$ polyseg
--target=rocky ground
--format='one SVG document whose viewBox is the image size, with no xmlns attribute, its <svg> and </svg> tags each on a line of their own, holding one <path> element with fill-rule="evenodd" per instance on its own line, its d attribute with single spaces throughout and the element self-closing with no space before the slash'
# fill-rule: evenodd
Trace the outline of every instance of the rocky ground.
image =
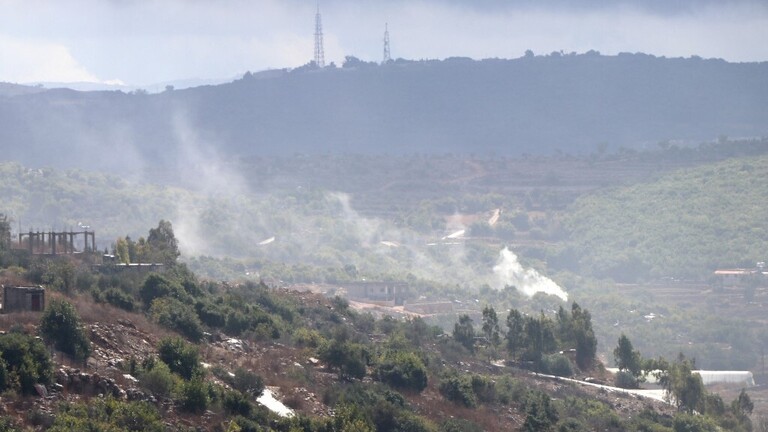
<svg viewBox="0 0 768 432">
<path fill-rule="evenodd" d="M 93 345 L 92 355 L 85 364 L 74 364 L 58 353 L 53 354 L 56 365 L 53 384 L 46 388 L 40 386 L 37 396 L 0 401 L 0 414 L 12 416 L 24 424 L 42 426 L 50 423 L 58 404 L 65 401 L 74 402 L 109 396 L 129 400 L 145 400 L 157 405 L 169 426 L 192 426 L 209 430 L 221 425 L 223 418 L 220 414 L 209 411 L 202 416 L 194 416 L 179 412 L 170 400 L 156 398 L 141 389 L 136 378 L 129 374 L 132 360 L 140 364 L 143 359 L 156 354 L 156 347 L 160 339 L 169 333 L 150 322 L 142 315 L 127 313 L 104 305 L 86 304 L 79 307 Z M 337 380 L 337 375 L 326 370 L 311 350 L 295 348 L 271 341 L 247 342 L 216 333 L 199 347 L 204 366 L 212 370 L 232 372 L 241 367 L 251 370 L 261 376 L 277 398 L 296 411 L 313 416 L 327 416 L 332 412 L 323 399 L 328 390 Z M 530 388 L 539 388 L 557 399 L 572 396 L 587 397 L 605 402 L 622 417 L 631 417 L 649 407 L 665 415 L 673 415 L 673 408 L 661 402 L 625 394 L 537 376 L 514 367 L 493 365 L 482 361 L 462 361 L 445 367 L 491 375 L 510 374 Z M 429 386 L 420 394 L 403 394 L 416 411 L 438 422 L 451 417 L 460 417 L 474 421 L 487 430 L 517 430 L 525 420 L 521 406 L 471 409 L 460 407 L 441 396 L 434 381 L 430 380 Z M 295 293 L 302 302 L 327 302 L 321 296 L 305 293 Z M 27 331 L 34 331 L 35 316 L 28 315 Z M 9 330 L 3 327 L 14 320 L 0 320 L 0 330 Z M 210 372 L 206 378 L 227 385 Z M 437 352 L 437 347 L 426 345 L 423 349 Z M 606 376 L 598 376 L 598 380 L 607 380 Z"/>
</svg>

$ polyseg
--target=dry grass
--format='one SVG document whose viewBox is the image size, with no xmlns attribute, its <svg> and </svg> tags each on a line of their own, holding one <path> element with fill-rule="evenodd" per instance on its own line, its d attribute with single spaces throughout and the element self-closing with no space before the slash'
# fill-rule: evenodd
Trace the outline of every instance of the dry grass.
<svg viewBox="0 0 768 432">
<path fill-rule="evenodd" d="M 53 298 L 62 299 L 71 303 L 76 309 L 83 322 L 87 324 L 101 323 L 108 324 L 114 324 L 120 321 L 128 321 L 134 325 L 137 330 L 143 333 L 155 336 L 159 340 L 161 338 L 177 334 L 154 322 L 144 315 L 140 313 L 129 312 L 106 303 L 96 303 L 90 295 L 80 294 L 70 297 L 65 296 L 60 293 L 51 293 Z"/>
<path fill-rule="evenodd" d="M 20 326 L 24 329 L 24 333 L 30 334 L 34 334 L 39 323 L 42 315 L 40 312 L 13 312 L 15 313 L 0 314 L 0 330 L 4 331 L 8 331 L 15 326 Z"/>
</svg>

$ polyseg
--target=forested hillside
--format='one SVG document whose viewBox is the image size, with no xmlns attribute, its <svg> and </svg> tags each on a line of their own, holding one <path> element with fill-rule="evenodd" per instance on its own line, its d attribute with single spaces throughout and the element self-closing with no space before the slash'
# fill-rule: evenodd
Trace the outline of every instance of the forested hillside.
<svg viewBox="0 0 768 432">
<path fill-rule="evenodd" d="M 0 98 L 0 137 L 5 157 L 31 166 L 50 165 L 151 174 L 187 166 L 190 151 L 212 151 L 224 159 L 239 155 L 290 155 L 296 153 L 319 154 L 347 152 L 368 154 L 437 153 L 467 153 L 513 155 L 559 151 L 584 155 L 600 148 L 636 148 L 666 140 L 695 141 L 721 136 L 752 137 L 768 134 L 768 63 L 735 64 L 719 60 L 659 58 L 641 54 L 603 56 L 592 52 L 580 55 L 528 56 L 513 60 L 490 59 L 479 61 L 457 58 L 440 61 L 398 61 L 380 66 L 350 58 L 340 68 L 280 70 L 249 74 L 230 84 L 166 91 L 160 94 L 58 90 Z"/>
<path fill-rule="evenodd" d="M 581 272 L 626 281 L 670 276 L 704 280 L 717 268 L 740 267 L 753 267 L 757 261 L 765 261 L 768 251 L 765 247 L 768 235 L 768 156 L 745 159 L 735 159 L 691 169 L 686 169 L 664 176 L 657 181 L 609 190 L 579 199 L 567 216 L 568 241 L 579 261 Z"/>
</svg>

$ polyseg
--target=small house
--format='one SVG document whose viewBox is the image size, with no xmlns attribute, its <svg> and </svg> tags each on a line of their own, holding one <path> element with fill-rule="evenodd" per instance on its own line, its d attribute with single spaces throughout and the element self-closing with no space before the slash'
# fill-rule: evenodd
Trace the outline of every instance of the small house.
<svg viewBox="0 0 768 432">
<path fill-rule="evenodd" d="M 2 313 L 30 311 L 36 312 L 45 310 L 45 289 L 40 286 L 25 287 L 15 286 L 7 286 L 3 285 L 3 294 Z"/>
</svg>

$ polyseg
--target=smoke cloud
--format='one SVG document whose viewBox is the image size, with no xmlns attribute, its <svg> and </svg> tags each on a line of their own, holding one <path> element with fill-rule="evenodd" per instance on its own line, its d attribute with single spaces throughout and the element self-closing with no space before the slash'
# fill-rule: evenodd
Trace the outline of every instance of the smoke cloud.
<svg viewBox="0 0 768 432">
<path fill-rule="evenodd" d="M 514 286 L 520 291 L 528 296 L 532 296 L 539 292 L 560 297 L 563 301 L 567 301 L 568 295 L 560 286 L 550 279 L 542 275 L 532 268 L 525 269 L 518 259 L 517 255 L 505 247 L 499 254 L 498 264 L 493 268 L 493 272 L 496 277 L 496 288 L 499 289 L 505 286 Z"/>
</svg>

